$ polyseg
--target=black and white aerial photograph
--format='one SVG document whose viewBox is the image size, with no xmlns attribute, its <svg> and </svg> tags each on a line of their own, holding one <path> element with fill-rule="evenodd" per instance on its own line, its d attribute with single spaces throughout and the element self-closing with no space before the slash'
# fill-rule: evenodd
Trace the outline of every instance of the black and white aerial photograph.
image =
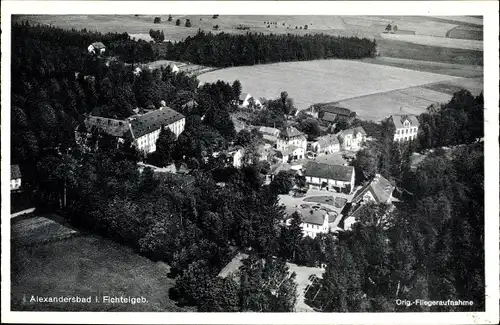
<svg viewBox="0 0 500 325">
<path fill-rule="evenodd" d="M 336 15 L 332 9 L 321 15 L 235 14 L 208 12 L 203 15 L 179 14 L 163 6 L 156 14 L 115 14 L 111 11 L 93 14 L 10 14 L 10 57 L 10 101 L 1 109 L 10 111 L 10 146 L 2 143 L 2 160 L 10 156 L 10 233 L 10 289 L 10 311 L 27 312 L 141 312 L 373 313 L 486 312 L 485 245 L 485 181 L 484 18 L 477 15 Z"/>
</svg>

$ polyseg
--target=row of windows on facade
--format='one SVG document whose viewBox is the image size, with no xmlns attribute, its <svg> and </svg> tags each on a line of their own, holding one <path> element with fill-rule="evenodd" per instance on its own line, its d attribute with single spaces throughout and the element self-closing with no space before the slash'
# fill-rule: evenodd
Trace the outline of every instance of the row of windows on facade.
<svg viewBox="0 0 500 325">
<path fill-rule="evenodd" d="M 409 129 L 398 130 L 397 129 L 396 134 L 400 135 L 398 134 L 406 134 L 411 133 L 409 134 L 416 133 L 417 133 L 417 128 L 416 127 Z"/>
<path fill-rule="evenodd" d="M 323 183 L 327 183 L 331 185 L 345 185 L 343 184 L 348 183 L 350 182 L 338 181 L 340 180 L 326 179 L 322 178 L 322 179 L 315 177 L 306 176 L 306 182 L 320 185 Z"/>
<path fill-rule="evenodd" d="M 305 223 L 305 228 L 320 229 L 324 228 L 318 225 L 310 225 L 312 224 Z"/>
<path fill-rule="evenodd" d="M 411 140 L 416 139 L 417 135 L 412 135 L 408 136 L 402 137 L 396 139 L 398 142 L 403 141 Z"/>
<path fill-rule="evenodd" d="M 138 143 L 141 147 L 141 145 L 146 145 L 148 142 L 148 140 L 154 142 L 157 140 L 160 130 L 157 130 L 149 134 L 138 139 Z M 177 135 L 181 130 L 181 125 L 176 123 L 167 127 L 172 129 L 173 126 L 173 132 Z"/>
</svg>

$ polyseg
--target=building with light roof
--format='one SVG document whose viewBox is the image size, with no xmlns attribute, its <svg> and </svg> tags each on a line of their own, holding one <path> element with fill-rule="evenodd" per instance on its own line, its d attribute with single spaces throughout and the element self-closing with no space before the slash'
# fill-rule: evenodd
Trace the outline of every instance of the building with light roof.
<svg viewBox="0 0 500 325">
<path fill-rule="evenodd" d="M 340 145 L 343 150 L 353 151 L 357 151 L 361 149 L 363 144 L 366 140 L 367 133 L 365 131 L 362 127 L 356 127 L 340 131 L 337 135 L 340 142 Z"/>
<path fill-rule="evenodd" d="M 398 142 L 402 142 L 409 141 L 416 139 L 418 132 L 419 126 L 419 122 L 417 116 L 413 115 L 392 115 L 388 120 L 394 125 L 395 129 L 394 137 L 394 141 Z"/>
<path fill-rule="evenodd" d="M 162 127 L 170 129 L 177 137 L 184 131 L 185 123 L 185 117 L 176 111 L 166 106 L 163 106 L 158 109 L 150 111 L 144 114 L 137 114 L 125 120 L 114 119 L 96 116 L 89 116 L 85 119 L 84 124 L 77 129 L 77 140 L 89 137 L 93 129 L 113 137 L 119 142 L 123 142 L 127 139 L 141 151 L 147 154 L 152 153 L 156 151 L 156 143 Z"/>
</svg>

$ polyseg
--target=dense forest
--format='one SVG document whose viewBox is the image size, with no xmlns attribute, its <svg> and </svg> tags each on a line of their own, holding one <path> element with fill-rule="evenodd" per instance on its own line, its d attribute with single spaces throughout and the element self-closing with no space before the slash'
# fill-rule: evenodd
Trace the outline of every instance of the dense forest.
<svg viewBox="0 0 500 325">
<path fill-rule="evenodd" d="M 376 56 L 376 40 L 362 39 L 355 37 L 339 37 L 320 34 L 308 34 L 303 36 L 288 34 L 280 35 L 276 34 L 248 33 L 244 35 L 235 35 L 224 33 L 214 34 L 200 30 L 195 36 L 187 37 L 183 42 L 168 43 L 163 56 L 167 59 L 196 63 L 196 64 L 219 67 L 225 67 L 261 64 L 279 62 L 335 58 L 344 59 L 357 59 Z"/>
<path fill-rule="evenodd" d="M 116 118 L 124 118 L 134 114 L 134 109 L 157 108 L 161 101 L 184 114 L 188 121 L 185 132 L 178 141 L 185 144 L 182 152 L 188 157 L 200 158 L 202 153 L 219 149 L 226 145 L 228 139 L 234 135 L 234 128 L 228 112 L 230 104 L 235 97 L 231 85 L 222 82 L 205 85 L 198 90 L 198 80 L 181 73 L 174 73 L 168 68 L 151 71 L 145 69 L 138 75 L 134 74 L 133 66 L 123 64 L 120 59 L 112 56 L 123 45 L 132 49 L 134 63 L 152 59 L 141 54 L 142 48 L 151 48 L 149 43 L 131 41 L 126 34 L 99 34 L 82 31 L 68 31 L 52 27 L 23 24 L 14 24 L 12 30 L 12 101 L 11 112 L 12 134 L 11 163 L 20 164 L 24 176 L 23 181 L 27 187 L 37 184 L 36 164 L 41 157 L 68 150 L 74 146 L 74 130 L 87 114 Z M 95 40 L 101 40 L 108 48 L 103 56 L 88 54 L 87 46 Z M 185 106 L 191 99 L 201 104 L 194 107 Z M 200 117 L 208 112 L 207 118 L 201 124 Z M 211 141 L 207 139 L 218 139 L 221 141 Z"/>
<path fill-rule="evenodd" d="M 475 97 L 468 90 L 462 90 L 454 94 L 453 98 L 447 103 L 436 106 L 429 107 L 428 112 L 424 113 L 419 116 L 420 128 L 418 139 L 418 145 L 417 149 L 424 149 L 442 146 L 451 146 L 466 143 L 472 143 L 484 136 L 483 128 L 484 118 L 484 99 L 482 93 Z"/>
<path fill-rule="evenodd" d="M 397 209 L 387 214 L 387 206 L 365 206 L 357 215 L 358 222 L 351 231 L 340 235 L 337 242 L 326 250 L 327 269 L 321 282 L 322 288 L 310 291 L 307 298 L 312 305 L 325 312 L 382 311 L 461 311 L 484 310 L 484 187 L 483 145 L 479 143 L 461 147 L 450 155 L 438 150 L 423 163 L 407 182 L 412 192 L 411 198 L 395 205 Z M 410 307 L 404 305 L 398 306 L 393 302 L 397 299 L 415 301 L 415 299 L 444 301 L 451 300 L 473 301 L 473 306 L 436 306 L 414 305 Z"/>
</svg>

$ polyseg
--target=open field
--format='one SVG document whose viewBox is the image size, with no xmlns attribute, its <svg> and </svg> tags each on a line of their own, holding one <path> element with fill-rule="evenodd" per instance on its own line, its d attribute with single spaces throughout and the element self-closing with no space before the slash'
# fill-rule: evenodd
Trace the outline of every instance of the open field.
<svg viewBox="0 0 500 325">
<path fill-rule="evenodd" d="M 484 80 L 481 76 L 476 78 L 460 78 L 452 80 L 425 85 L 424 87 L 430 89 L 451 95 L 457 91 L 464 89 L 468 90 L 475 96 L 479 95 L 480 93 L 484 91 Z"/>
<path fill-rule="evenodd" d="M 280 63 L 245 67 L 238 67 L 223 69 L 203 74 L 198 77 L 201 83 L 222 80 L 229 82 L 239 79 L 242 84 L 243 91 L 248 93 L 257 98 L 264 97 L 269 99 L 278 97 L 281 91 L 286 90 L 299 109 L 306 109 L 313 103 L 338 101 L 366 95 L 417 86 L 430 83 L 454 79 L 455 77 L 380 65 L 370 64 L 358 61 L 340 60 L 316 60 L 316 61 Z"/>
<path fill-rule="evenodd" d="M 381 57 L 386 57 L 406 59 L 439 62 L 454 64 L 469 65 L 483 65 L 483 51 L 479 51 L 466 49 L 461 49 L 424 45 L 389 39 L 379 38 L 381 39 L 377 39 L 378 50 Z"/>
<path fill-rule="evenodd" d="M 27 247 L 21 246 L 24 239 L 13 236 L 13 246 L 11 256 L 11 298 L 11 309 L 17 311 L 111 311 L 115 312 L 132 311 L 167 311 L 174 312 L 189 310 L 185 308 L 179 308 L 168 296 L 169 288 L 174 285 L 174 280 L 168 277 L 169 267 L 163 263 L 155 263 L 148 259 L 137 254 L 130 249 L 109 240 L 92 235 L 80 234 L 80 236 L 54 242 Z M 38 304 L 29 302 L 31 295 L 61 297 L 59 296 L 81 297 L 110 295 L 111 296 L 137 297 L 144 296 L 148 302 L 144 304 L 119 304 L 91 303 L 87 304 L 65 303 L 48 303 Z"/>
<path fill-rule="evenodd" d="M 408 31 L 417 35 L 421 35 L 445 37 L 448 31 L 456 27 L 467 28 L 482 28 L 482 19 L 473 17 L 446 17 L 410 16 L 323 16 L 319 15 L 309 16 L 240 15 L 223 15 L 214 20 L 211 15 L 178 15 L 172 14 L 172 20 L 168 22 L 168 15 L 158 15 L 161 19 L 161 23 L 153 24 L 154 15 L 32 15 L 15 16 L 15 20 L 27 20 L 31 23 L 38 23 L 52 25 L 64 28 L 86 29 L 103 32 L 127 32 L 131 34 L 148 34 L 150 29 L 163 30 L 167 40 L 181 40 L 196 33 L 198 29 L 206 30 L 212 30 L 214 25 L 219 25 L 219 31 L 241 33 L 247 32 L 236 27 L 246 27 L 249 31 L 281 33 L 294 33 L 319 32 L 343 35 L 342 31 L 352 31 L 360 35 L 372 36 L 380 34 L 389 23 L 397 25 L 399 30 Z M 192 27 L 188 28 L 183 27 L 186 19 L 190 19 Z M 181 21 L 180 26 L 174 26 L 177 19 Z M 308 30 L 300 29 L 306 25 Z"/>
<path fill-rule="evenodd" d="M 423 35 L 413 35 L 395 34 L 391 34 L 381 33 L 381 38 L 386 39 L 411 43 L 432 46 L 439 47 L 454 48 L 470 50 L 479 51 L 483 51 L 483 42 L 479 40 L 461 39 L 454 38 L 438 37 Z"/>
<path fill-rule="evenodd" d="M 453 76 L 470 78 L 473 77 L 483 77 L 483 66 L 477 65 L 473 65 L 455 64 L 439 62 L 416 60 L 387 57 L 377 57 L 375 58 L 369 58 L 361 60 L 363 62 L 398 67 L 412 70 L 443 74 Z"/>
<path fill-rule="evenodd" d="M 446 37 L 452 38 L 463 39 L 478 40 L 482 41 L 483 39 L 483 29 L 481 28 L 476 28 L 457 26 L 447 32 Z"/>
<path fill-rule="evenodd" d="M 445 17 L 411 16 L 284 16 L 242 15 L 220 16 L 214 20 L 212 16 L 184 15 L 172 15 L 172 21 L 168 22 L 168 15 L 159 15 L 162 23 L 156 24 L 152 23 L 155 16 L 151 15 L 24 15 L 13 17 L 13 21 L 27 20 L 33 24 L 40 23 L 68 29 L 73 28 L 104 32 L 126 32 L 140 38 L 148 39 L 150 29 L 163 31 L 167 41 L 180 41 L 197 33 L 198 29 L 220 33 L 243 34 L 247 32 L 275 33 L 279 34 L 290 33 L 300 35 L 308 33 L 322 33 L 335 36 L 357 36 L 379 40 L 381 56 L 398 57 L 434 61 L 429 54 L 436 51 L 437 46 L 428 46 L 424 48 L 416 48 L 420 57 L 415 56 L 414 50 L 408 55 L 403 51 L 399 51 L 400 45 L 398 41 L 383 39 L 380 35 L 385 29 L 388 23 L 396 24 L 402 35 L 407 34 L 421 36 L 437 36 L 445 44 L 449 41 L 445 36 L 449 35 L 454 38 L 477 39 L 477 30 L 482 30 L 482 19 L 475 17 Z M 441 61 L 455 63 L 454 57 L 456 53 L 437 51 L 437 61 Z M 188 28 L 184 27 L 186 19 L 190 19 L 192 27 Z M 177 19 L 181 21 L 180 26 L 174 26 Z M 214 25 L 220 26 L 218 31 L 213 30 Z M 276 25 L 265 24 L 276 21 Z M 236 29 L 241 26 L 249 30 Z M 307 29 L 299 29 L 307 25 Z"/>
<path fill-rule="evenodd" d="M 475 96 L 479 95 L 483 89 L 483 78 L 457 78 L 439 82 L 426 84 L 426 85 L 368 95 L 337 102 L 341 106 L 356 111 L 358 116 L 363 119 L 377 121 L 396 113 L 420 114 L 426 111 L 429 106 L 433 104 L 439 104 L 448 102 L 451 98 L 453 93 L 462 89 L 467 89 Z"/>
<path fill-rule="evenodd" d="M 61 218 L 55 215 L 49 216 L 40 216 L 26 217 L 22 216 L 17 219 L 11 221 L 11 236 L 16 239 L 11 243 L 14 245 L 33 246 L 49 242 L 56 241 L 79 235 L 78 231 L 69 226 L 64 225 L 62 222 L 58 222 Z"/>
<path fill-rule="evenodd" d="M 358 116 L 363 119 L 368 120 L 378 121 L 393 114 L 403 113 L 414 114 L 418 115 L 426 111 L 427 107 L 433 104 L 447 102 L 452 96 L 434 91 L 422 87 L 418 87 L 373 94 L 338 102 L 340 106 L 356 111 Z"/>
</svg>

